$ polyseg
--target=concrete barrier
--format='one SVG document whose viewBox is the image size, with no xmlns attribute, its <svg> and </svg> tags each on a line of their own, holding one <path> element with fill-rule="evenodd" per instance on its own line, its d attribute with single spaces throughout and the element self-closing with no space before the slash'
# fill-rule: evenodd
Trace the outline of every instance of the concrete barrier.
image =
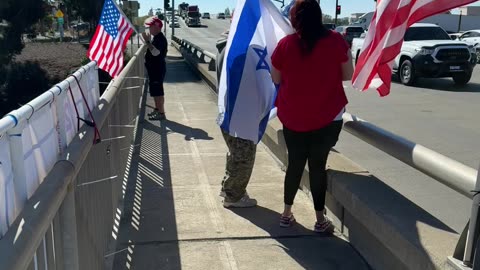
<svg viewBox="0 0 480 270">
<path fill-rule="evenodd" d="M 447 257 L 453 255 L 459 234 L 390 187 L 363 168 L 334 150 L 330 154 L 328 164 L 328 175 L 327 212 L 340 232 L 347 237 L 350 242 L 365 259 L 373 269 L 382 270 L 400 270 L 409 269 L 416 270 L 445 269 L 452 269 L 447 262 Z M 282 132 L 282 125 L 277 118 L 268 123 L 265 135 L 262 140 L 271 152 L 283 165 L 287 164 L 287 153 Z M 208 64 L 203 64 L 191 54 L 181 48 L 176 46 L 193 69 L 216 91 L 216 74 L 208 70 Z M 308 168 L 306 168 L 302 180 L 301 189 L 311 196 L 309 189 Z"/>
</svg>

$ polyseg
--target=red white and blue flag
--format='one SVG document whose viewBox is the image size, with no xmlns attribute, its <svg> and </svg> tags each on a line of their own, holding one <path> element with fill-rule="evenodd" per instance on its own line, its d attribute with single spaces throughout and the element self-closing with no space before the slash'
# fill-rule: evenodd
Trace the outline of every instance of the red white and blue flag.
<svg viewBox="0 0 480 270">
<path fill-rule="evenodd" d="M 469 4 L 478 0 L 378 0 L 376 12 L 373 17 L 360 55 L 357 64 L 352 80 L 354 88 L 364 90 L 371 88 L 376 88 L 382 97 L 388 95 L 390 91 L 393 62 L 401 50 L 404 35 L 409 26 L 426 18 L 436 14 L 448 11 L 454 8 Z"/>
<path fill-rule="evenodd" d="M 126 47 L 126 45 L 134 29 L 132 25 L 113 0 L 105 0 L 99 24 L 98 25 L 94 36 L 90 43 L 90 47 L 87 54 L 88 58 L 93 61 L 96 61 L 99 68 L 109 73 L 112 77 L 116 77 L 121 71 L 123 67 L 124 56 L 123 53 Z"/>
</svg>

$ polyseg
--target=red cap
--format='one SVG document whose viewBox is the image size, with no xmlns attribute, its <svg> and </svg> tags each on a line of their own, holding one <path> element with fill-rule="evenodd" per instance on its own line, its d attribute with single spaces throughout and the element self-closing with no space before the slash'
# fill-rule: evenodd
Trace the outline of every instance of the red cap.
<svg viewBox="0 0 480 270">
<path fill-rule="evenodd" d="M 150 19 L 146 22 L 145 23 L 146 26 L 150 26 L 155 25 L 161 28 L 163 27 L 163 23 L 158 17 L 154 17 Z"/>
</svg>

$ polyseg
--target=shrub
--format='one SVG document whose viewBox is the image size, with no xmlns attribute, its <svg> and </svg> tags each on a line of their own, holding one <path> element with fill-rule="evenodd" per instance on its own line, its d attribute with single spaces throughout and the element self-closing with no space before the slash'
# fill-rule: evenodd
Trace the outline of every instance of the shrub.
<svg viewBox="0 0 480 270">
<path fill-rule="evenodd" d="M 38 62 L 27 61 L 19 63 L 14 62 L 0 69 L 0 117 L 18 108 L 22 105 L 27 103 L 41 94 L 53 84 L 52 80 L 48 79 L 47 72 L 41 68 Z"/>
</svg>

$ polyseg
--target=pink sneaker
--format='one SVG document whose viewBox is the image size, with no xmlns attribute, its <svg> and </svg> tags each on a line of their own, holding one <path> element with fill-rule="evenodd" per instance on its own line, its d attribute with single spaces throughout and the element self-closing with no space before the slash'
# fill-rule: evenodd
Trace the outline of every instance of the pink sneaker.
<svg viewBox="0 0 480 270">
<path fill-rule="evenodd" d="M 290 216 L 286 217 L 282 215 L 280 219 L 280 227 L 286 228 L 290 227 L 295 223 L 295 219 L 292 213 Z"/>
<path fill-rule="evenodd" d="M 325 218 L 323 222 L 316 222 L 314 227 L 314 231 L 318 233 L 333 233 L 334 231 L 334 226 L 330 220 L 326 217 Z"/>
</svg>

